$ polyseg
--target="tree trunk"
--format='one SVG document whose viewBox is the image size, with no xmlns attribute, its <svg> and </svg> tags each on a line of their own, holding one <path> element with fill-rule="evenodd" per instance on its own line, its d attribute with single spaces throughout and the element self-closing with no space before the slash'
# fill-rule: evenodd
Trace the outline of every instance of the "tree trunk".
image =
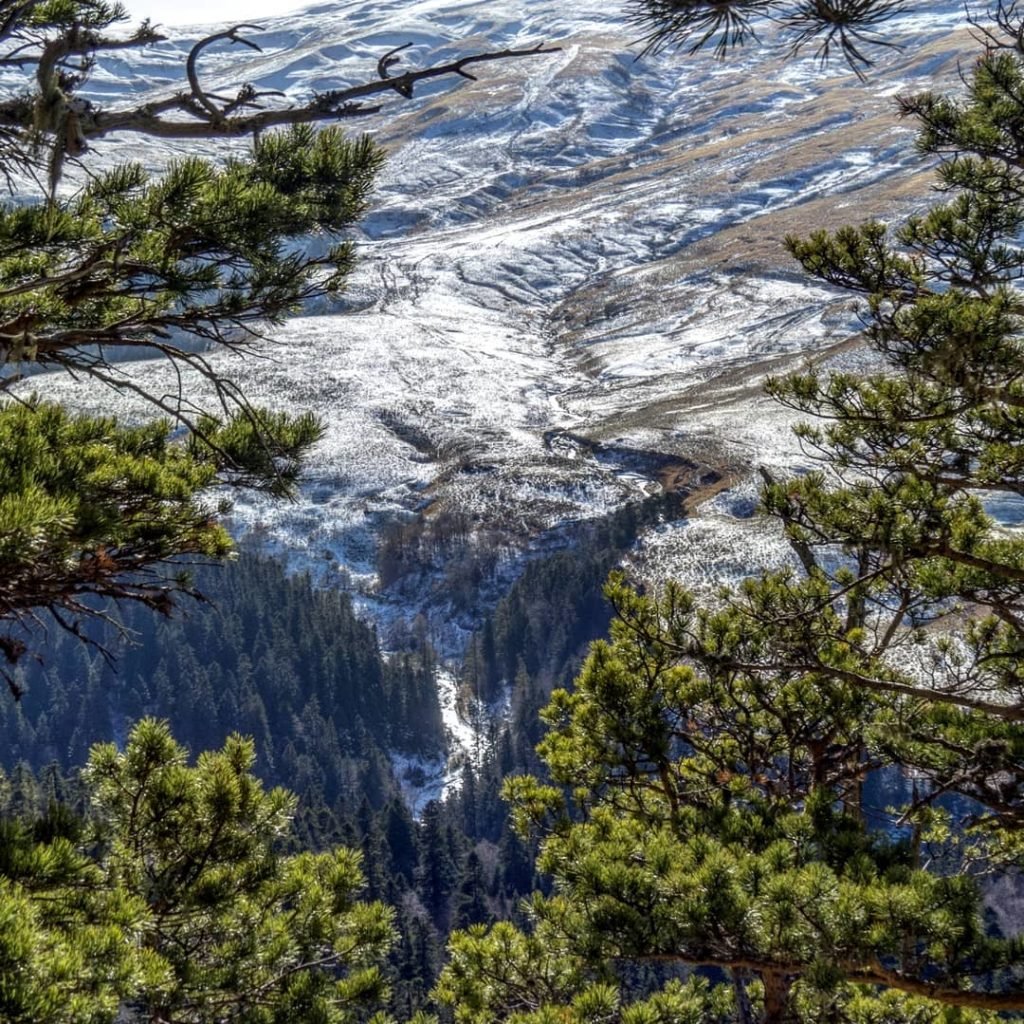
<svg viewBox="0 0 1024 1024">
<path fill-rule="evenodd" d="M 748 990 L 748 983 L 752 974 L 747 970 L 733 969 L 731 973 L 736 1002 L 737 1016 L 737 1024 L 758 1024 Z"/>
<path fill-rule="evenodd" d="M 764 1012 L 762 1024 L 790 1024 L 793 1018 L 790 997 L 792 980 L 790 976 L 780 972 L 771 972 L 765 971 L 761 976 L 764 988 Z"/>
</svg>

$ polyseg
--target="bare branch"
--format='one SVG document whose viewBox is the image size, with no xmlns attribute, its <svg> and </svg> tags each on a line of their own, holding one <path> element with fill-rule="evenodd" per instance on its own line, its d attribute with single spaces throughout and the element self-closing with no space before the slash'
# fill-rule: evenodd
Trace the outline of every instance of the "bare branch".
<svg viewBox="0 0 1024 1024">
<path fill-rule="evenodd" d="M 1021 15 L 1017 0 L 1000 0 L 994 10 L 988 12 L 987 18 L 984 22 L 967 8 L 965 16 L 971 27 L 974 38 L 985 47 L 988 52 L 999 50 L 1011 50 L 1024 55 L 1024 19 Z M 994 20 L 995 29 L 991 24 Z"/>
<path fill-rule="evenodd" d="M 212 115 L 207 119 L 186 121 L 165 119 L 161 115 L 174 107 L 190 110 L 195 101 L 192 94 L 156 105 L 148 105 L 120 111 L 96 111 L 82 121 L 82 132 L 87 139 L 99 138 L 118 132 L 138 132 L 162 138 L 200 139 L 218 135 L 244 137 L 278 126 L 326 121 L 370 114 L 380 110 L 380 106 L 367 106 L 359 102 L 363 98 L 395 91 L 404 97 L 411 99 L 415 83 L 451 75 L 473 79 L 464 69 L 473 64 L 544 55 L 560 52 L 562 47 L 549 47 L 539 44 L 533 47 L 472 54 L 450 62 L 319 94 L 304 105 L 268 110 L 242 117 L 223 117 L 214 122 Z M 6 112 L 0 107 L 0 122 Z M 384 56 L 394 58 L 395 50 Z"/>
<path fill-rule="evenodd" d="M 384 55 L 378 60 L 377 69 L 379 78 L 384 81 L 392 80 L 388 70 L 402 59 L 396 55 L 414 45 L 410 42 L 401 45 L 393 49 Z M 395 84 L 396 91 L 405 98 L 409 99 L 412 95 L 411 89 L 399 84 Z"/>
<path fill-rule="evenodd" d="M 197 70 L 197 61 L 200 54 L 204 49 L 216 42 L 225 39 L 233 43 L 240 43 L 262 53 L 262 48 L 250 40 L 238 35 L 239 30 L 244 29 L 263 30 L 261 25 L 242 23 L 224 31 L 211 35 L 200 40 L 192 47 L 186 62 L 186 73 L 192 96 L 198 106 L 205 110 L 211 121 L 219 124 L 225 116 L 225 111 L 220 110 L 212 101 L 215 96 L 204 91 L 199 82 Z"/>
</svg>

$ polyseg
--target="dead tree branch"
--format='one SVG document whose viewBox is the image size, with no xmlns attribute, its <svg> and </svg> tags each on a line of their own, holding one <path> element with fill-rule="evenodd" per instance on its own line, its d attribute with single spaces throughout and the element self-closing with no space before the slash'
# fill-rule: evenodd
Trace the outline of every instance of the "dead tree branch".
<svg viewBox="0 0 1024 1024">
<path fill-rule="evenodd" d="M 377 79 L 312 95 L 305 103 L 264 108 L 258 100 L 284 96 L 278 90 L 258 90 L 250 83 L 243 84 L 232 99 L 205 89 L 200 77 L 199 58 L 212 46 L 224 40 L 262 52 L 261 45 L 241 33 L 245 30 L 261 30 L 259 25 L 242 23 L 198 40 L 189 51 L 185 67 L 188 88 L 165 99 L 117 109 L 107 109 L 74 94 L 99 53 L 144 45 L 165 39 L 145 23 L 128 39 L 114 39 L 77 25 L 50 39 L 20 37 L 21 45 L 0 56 L 0 64 L 34 64 L 38 91 L 33 102 L 16 95 L 0 101 L 0 135 L 41 132 L 49 139 L 51 180 L 59 178 L 65 157 L 78 157 L 92 140 L 121 132 L 135 132 L 159 138 L 194 139 L 253 136 L 275 127 L 364 116 L 378 112 L 382 107 L 365 100 L 392 92 L 411 100 L 417 83 L 453 75 L 473 81 L 477 78 L 466 69 L 473 65 L 556 53 L 560 47 L 536 46 L 470 54 L 453 61 L 393 75 L 391 71 L 411 42 L 390 50 L 377 61 Z M 0 0 L 0 40 L 7 20 L 4 11 L 10 5 Z"/>
<path fill-rule="evenodd" d="M 419 82 L 452 75 L 475 80 L 465 69 L 474 64 L 537 56 L 560 52 L 560 48 L 538 44 L 533 47 L 472 54 L 444 64 L 406 72 L 399 76 L 389 76 L 388 71 L 398 59 L 396 54 L 407 47 L 400 47 L 385 54 L 378 63 L 379 79 L 314 95 L 307 104 L 260 111 L 250 115 L 230 117 L 227 110 L 210 109 L 213 105 L 208 99 L 202 105 L 208 116 L 202 118 L 194 109 L 199 96 L 206 98 L 193 68 L 195 82 L 190 92 L 155 105 L 148 105 L 117 111 L 93 111 L 88 119 L 83 119 L 82 130 L 86 139 L 100 138 L 116 132 L 137 132 L 164 138 L 198 139 L 219 135 L 238 137 L 252 135 L 277 126 L 325 121 L 371 114 L 380 110 L 380 106 L 369 106 L 360 101 L 393 91 L 405 98 L 412 98 L 415 85 Z M 176 108 L 194 115 L 188 121 L 163 116 Z M 0 107 L 0 125 L 4 111 Z"/>
<path fill-rule="evenodd" d="M 203 90 L 200 84 L 197 71 L 197 62 L 199 55 L 204 49 L 218 41 L 226 39 L 233 43 L 240 43 L 262 53 L 262 47 L 248 39 L 238 35 L 240 29 L 262 30 L 262 26 L 243 23 L 200 40 L 192 47 L 186 62 L 186 74 L 191 90 L 191 94 L 196 103 L 206 114 L 211 121 L 218 123 L 224 119 L 226 112 L 217 107 L 212 100 L 221 98 Z"/>
</svg>

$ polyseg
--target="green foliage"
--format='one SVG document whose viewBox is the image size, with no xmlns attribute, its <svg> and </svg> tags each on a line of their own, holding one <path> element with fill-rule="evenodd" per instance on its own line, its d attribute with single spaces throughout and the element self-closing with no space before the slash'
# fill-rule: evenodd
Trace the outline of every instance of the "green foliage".
<svg viewBox="0 0 1024 1024">
<path fill-rule="evenodd" d="M 189 454 L 199 463 L 217 466 L 220 480 L 234 487 L 247 487 L 267 491 L 275 497 L 294 497 L 303 456 L 323 434 L 323 427 L 313 414 L 276 413 L 264 410 L 245 410 L 224 421 L 209 415 L 201 416 L 189 438 Z"/>
<path fill-rule="evenodd" d="M 585 988 L 584 967 L 579 959 L 568 955 L 564 946 L 551 944 L 547 936 L 526 935 L 506 923 L 498 923 L 489 930 L 480 924 L 454 936 L 450 946 L 450 959 L 435 994 L 440 1002 L 454 1005 L 455 1019 L 462 1024 L 475 1024 L 515 1018 L 510 1015 L 540 1010 L 544 1003 Z"/>
<path fill-rule="evenodd" d="M 164 576 L 154 570 L 178 556 L 223 557 L 232 550 L 228 535 L 217 520 L 228 504 L 211 500 L 211 488 L 222 483 L 258 485 L 279 493 L 292 486 L 301 456 L 319 436 L 320 427 L 311 416 L 288 417 L 240 412 L 224 424 L 206 418 L 188 444 L 173 439 L 171 424 L 163 420 L 140 426 L 126 426 L 109 417 L 74 416 L 59 406 L 34 400 L 0 405 L 0 618 L 9 622 L 7 634 L 0 637 L 0 650 L 12 664 L 25 652 L 27 635 L 21 627 L 45 608 L 53 612 L 58 623 L 77 633 L 75 617 L 92 613 L 91 597 L 133 599 L 161 612 L 169 612 L 174 592 L 190 589 L 186 575 Z M 5 671 L 11 689 L 20 696 L 21 686 Z"/>
<path fill-rule="evenodd" d="M 887 367 L 876 376 L 808 372 L 768 383 L 771 394 L 812 418 L 796 432 L 816 471 L 784 480 L 765 474 L 764 509 L 778 521 L 802 570 L 772 571 L 705 599 L 672 584 L 642 595 L 614 575 L 606 591 L 617 614 L 608 640 L 595 643 L 572 691 L 556 689 L 544 714 L 549 730 L 538 748 L 551 779 L 513 778 L 506 788 L 519 826 L 543 836 L 539 865 L 554 877 L 554 894 L 532 900 L 530 931 L 473 929 L 457 938 L 437 992 L 469 1021 L 497 1019 L 525 1007 L 540 1020 L 574 1020 L 581 995 L 592 992 L 590 1019 L 614 1018 L 616 1002 L 634 997 L 624 965 L 646 962 L 706 973 L 726 1019 L 743 1024 L 965 1022 L 1019 1019 L 1024 1010 L 1021 939 L 1001 935 L 986 915 L 984 876 L 1019 869 L 1024 785 L 1024 541 L 986 511 L 993 492 L 1020 502 L 1024 443 L 1019 239 L 1024 226 L 1024 181 L 1020 167 L 1024 60 L 1011 8 L 1003 7 L 961 102 L 924 95 L 903 102 L 924 124 L 919 143 L 926 152 L 956 155 L 939 166 L 945 203 L 893 230 L 876 223 L 789 240 L 790 251 L 814 277 L 864 296 L 865 338 Z M 884 779 L 894 798 L 888 811 L 876 797 Z"/>
<path fill-rule="evenodd" d="M 0 554 L 5 578 L 13 584 L 18 574 L 39 569 L 43 556 L 53 568 L 81 558 L 104 542 L 117 549 L 150 549 L 154 558 L 181 549 L 213 555 L 224 552 L 227 536 L 210 522 L 211 510 L 196 497 L 215 482 L 216 466 L 200 466 L 179 447 L 170 443 L 168 425 L 160 422 L 139 428 L 119 427 L 114 420 L 72 416 L 59 407 L 34 401 L 28 404 L 6 404 L 0 408 Z"/>
<path fill-rule="evenodd" d="M 124 164 L 93 178 L 73 196 L 34 205 L 7 204 L 0 208 L 0 319 L 7 337 L 5 361 L 69 367 L 121 379 L 122 373 L 78 348 L 88 344 L 136 345 L 176 352 L 178 347 L 153 336 L 177 329 L 235 346 L 227 334 L 253 322 L 278 321 L 308 295 L 337 290 L 352 265 L 352 248 L 347 242 L 329 246 L 324 256 L 301 256 L 283 243 L 315 232 L 334 238 L 362 215 L 383 152 L 366 138 L 349 142 L 336 127 L 317 131 L 305 124 L 259 139 L 248 157 L 236 157 L 221 167 L 195 156 L 176 160 L 155 180 L 137 164 Z"/>
<path fill-rule="evenodd" d="M 596 968 L 597 961 L 584 959 L 557 931 L 540 927 L 532 934 L 525 934 L 508 923 L 498 923 L 489 930 L 479 924 L 452 937 L 450 956 L 434 994 L 440 1003 L 452 1007 L 456 1024 L 591 1024 L 723 1024 L 730 1019 L 731 995 L 720 989 L 714 990 L 701 979 L 670 982 L 659 992 L 646 999 L 625 1003 L 615 985 Z"/>
<path fill-rule="evenodd" d="M 102 886 L 102 874 L 94 863 L 61 838 L 46 844 L 34 844 L 31 837 L 8 823 L 0 837 L 0 852 L 5 862 L 0 873 L 0 1018 L 13 1024 L 33 1024 L 42 1020 L 63 1024 L 98 1024 L 114 1019 L 122 992 L 141 986 L 159 986 L 167 981 L 165 965 L 142 949 L 138 941 L 145 910 L 142 901 L 123 891 L 111 891 Z"/>
<path fill-rule="evenodd" d="M 251 773 L 255 753 L 251 741 L 232 736 L 220 751 L 201 754 L 193 767 L 164 724 L 148 719 L 134 728 L 122 752 L 107 743 L 95 747 L 84 777 L 92 803 L 93 838 L 85 847 L 61 838 L 36 843 L 21 826 L 7 822 L 0 840 L 0 1006 L 6 1021 L 112 1022 L 119 1007 L 173 1024 L 229 1019 L 256 1024 L 290 1021 L 340 1022 L 365 1019 L 366 1009 L 386 993 L 380 964 L 393 940 L 392 912 L 381 904 L 358 901 L 363 882 L 357 853 L 340 848 L 330 853 L 283 856 L 279 848 L 289 829 L 295 799 L 280 788 L 267 792 Z"/>
</svg>

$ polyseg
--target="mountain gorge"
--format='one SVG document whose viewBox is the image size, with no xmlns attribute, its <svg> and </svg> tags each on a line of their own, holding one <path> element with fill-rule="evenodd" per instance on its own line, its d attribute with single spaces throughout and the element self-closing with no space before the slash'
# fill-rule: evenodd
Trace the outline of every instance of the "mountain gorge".
<svg viewBox="0 0 1024 1024">
<path fill-rule="evenodd" d="M 401 649 L 411 632 L 424 630 L 453 681 L 441 683 L 447 726 L 448 772 L 428 767 L 428 794 L 480 743 L 462 665 L 485 622 L 530 560 L 575 544 L 581 528 L 664 494 L 675 495 L 615 553 L 640 580 L 674 579 L 711 587 L 793 557 L 774 527 L 752 519 L 759 481 L 754 468 L 804 465 L 790 432 L 793 417 L 762 396 L 764 376 L 807 364 L 860 365 L 856 304 L 808 279 L 784 252 L 783 238 L 868 217 L 894 217 L 926 201 L 929 171 L 895 113 L 895 95 L 951 81 L 970 41 L 958 6 L 906 14 L 891 24 L 894 42 L 862 82 L 841 63 L 782 57 L 772 36 L 719 62 L 708 53 L 640 56 L 623 11 L 544 4 L 424 3 L 323 5 L 249 31 L 262 53 L 224 44 L 203 54 L 203 80 L 224 91 L 243 81 L 296 98 L 369 77 L 382 51 L 412 42 L 402 60 L 426 65 L 472 51 L 551 43 L 561 52 L 486 66 L 475 82 L 421 84 L 412 103 L 395 97 L 381 113 L 351 121 L 350 132 L 368 131 L 389 153 L 368 213 L 358 227 L 358 265 L 339 301 L 322 300 L 271 332 L 257 360 L 211 350 L 209 362 L 263 406 L 318 413 L 327 427 L 293 503 L 235 494 L 231 530 L 248 549 L 278 556 L 321 586 L 348 594 L 361 615 L 379 628 L 384 649 Z M 89 85 L 107 103 L 178 90 L 187 51 L 207 30 L 198 28 L 100 67 Z M 46 395 L 87 411 L 148 416 L 131 394 L 49 374 Z M 155 359 L 132 364 L 133 380 L 150 393 L 212 395 L 200 377 Z M 491 665 L 486 690 L 497 709 L 512 702 L 516 655 L 503 658 L 501 700 Z M 186 150 L 186 144 L 148 140 L 139 157 L 156 170 Z M 607 617 L 567 627 L 583 643 L 604 633 Z M 122 155 L 117 139 L 96 145 L 98 166 Z M 223 157 L 230 144 L 207 147 Z"/>
<path fill-rule="evenodd" d="M 1024 1014 L 1019 871 L 1024 801 L 1024 379 L 1022 375 L 1024 25 L 1008 0 L 988 34 L 955 4 L 682 2 L 686 11 L 769 12 L 763 36 L 722 55 L 644 45 L 628 4 L 335 2 L 220 33 L 188 26 L 167 39 L 101 40 L 112 13 L 95 0 L 32 0 L 0 26 L 0 159 L 15 196 L 0 211 L 0 391 L 0 670 L 11 693 L 0 720 L 0 1021 L 382 1024 L 371 1007 L 420 1024 L 992 1024 Z M 268 102 L 323 115 L 333 88 L 487 51 L 460 80 L 377 82 L 381 110 L 343 110 L 354 146 L 332 130 L 264 133 L 232 115 Z M 845 13 L 885 27 L 860 75 L 835 56 Z M 137 146 L 104 134 L 103 116 L 127 102 L 150 127 Z M 172 109 L 202 123 L 170 142 L 146 118 Z M 818 53 L 789 50 L 793 28 L 835 29 Z M 329 240 L 343 230 L 354 238 L 355 270 Z M 39 91 L 28 103 L 18 84 L 35 61 Z M 966 105 L 915 94 L 929 89 L 971 97 Z"/>
</svg>

